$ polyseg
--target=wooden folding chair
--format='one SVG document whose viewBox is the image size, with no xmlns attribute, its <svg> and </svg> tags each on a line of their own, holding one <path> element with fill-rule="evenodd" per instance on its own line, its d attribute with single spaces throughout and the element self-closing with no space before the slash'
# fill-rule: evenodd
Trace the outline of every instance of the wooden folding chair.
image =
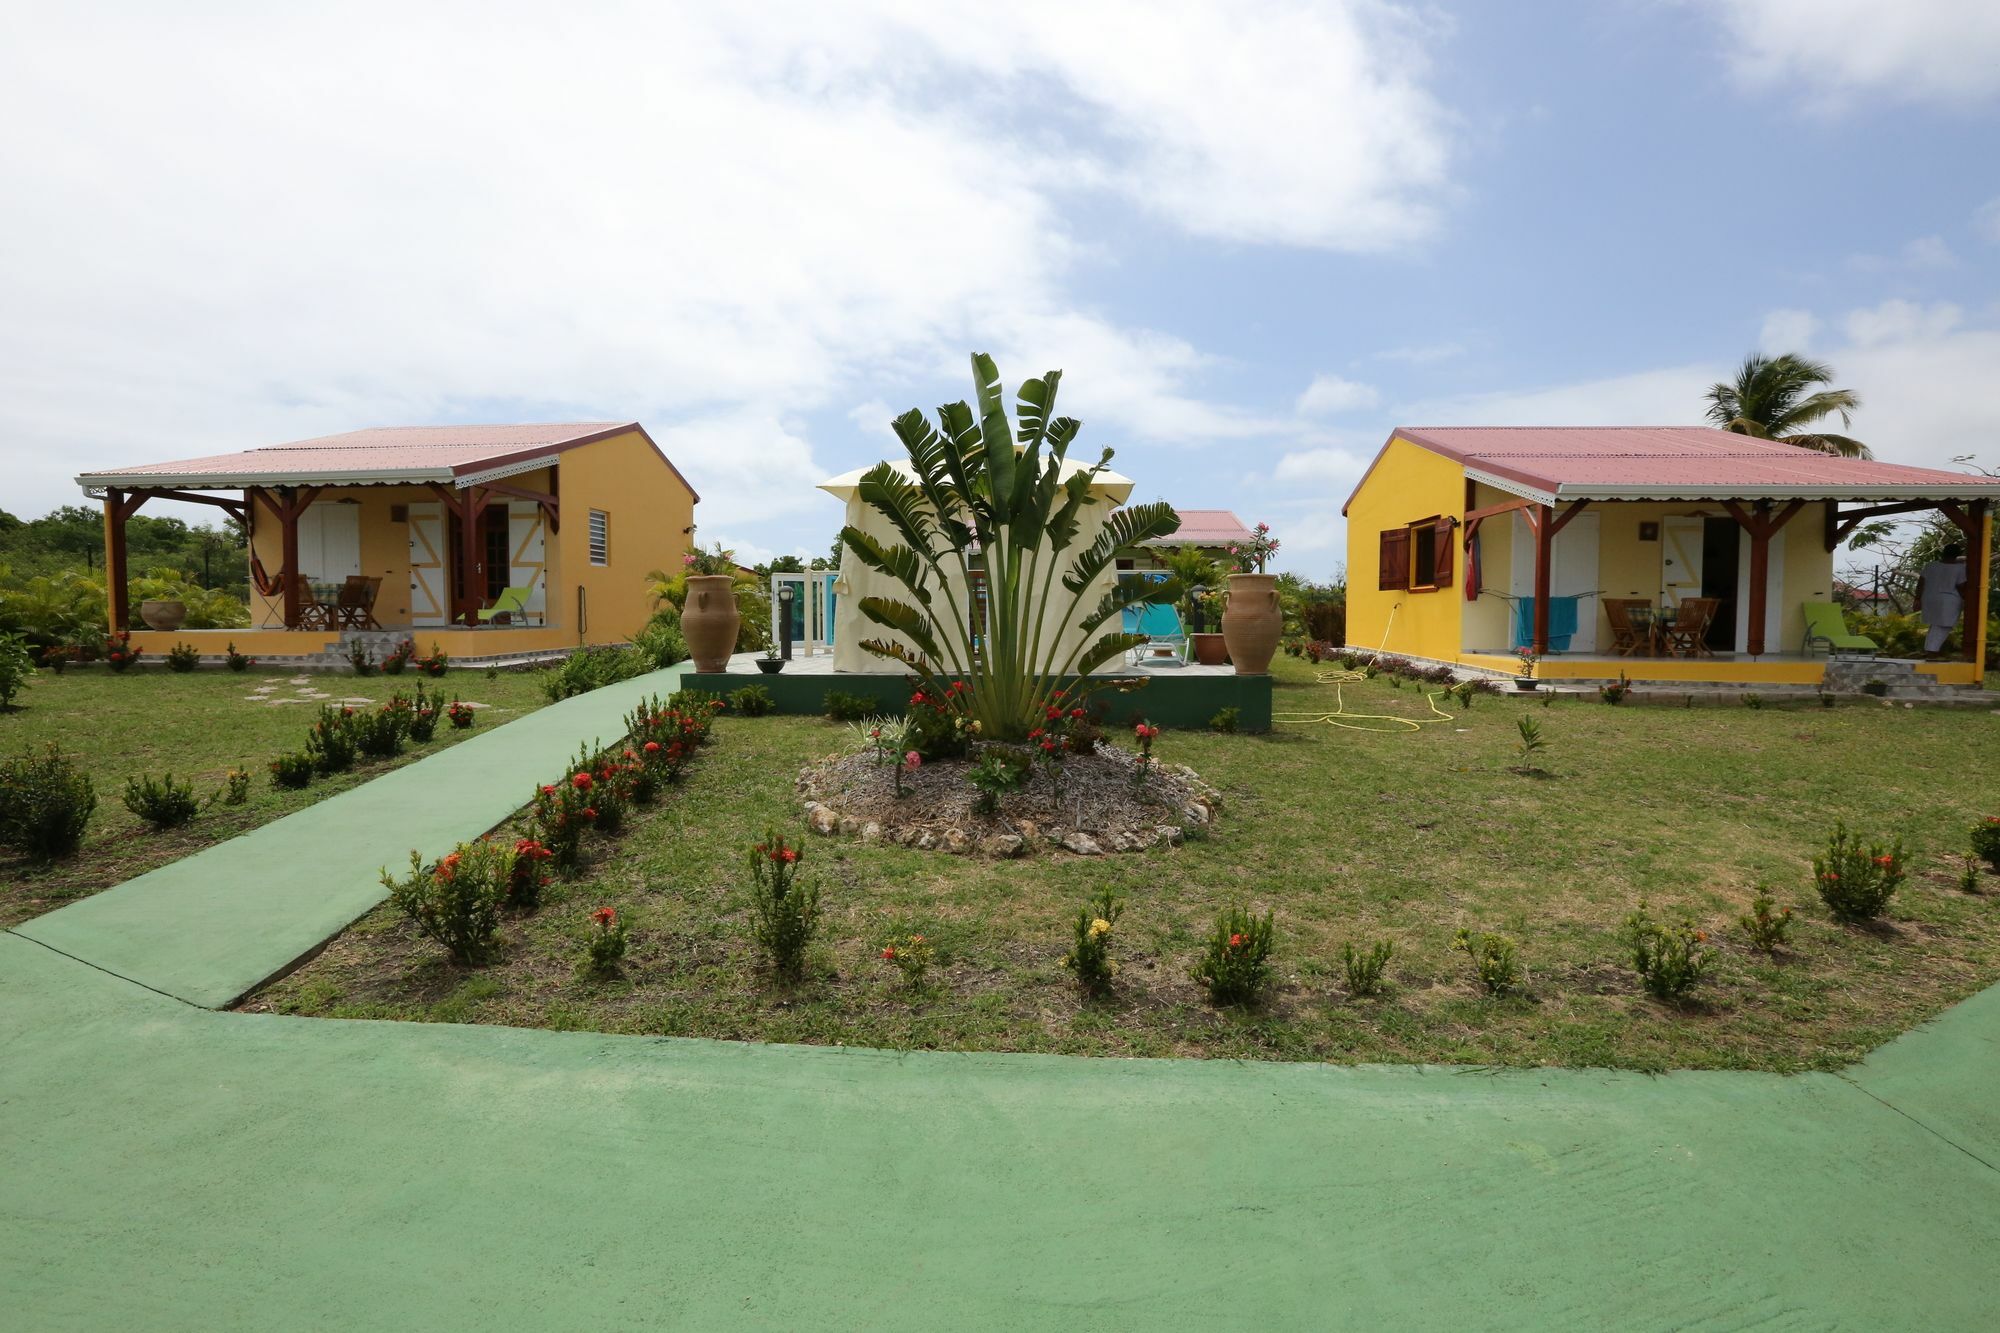
<svg viewBox="0 0 2000 1333">
<path fill-rule="evenodd" d="M 1714 656 L 1706 643 L 1707 634 L 1720 607 L 1720 600 L 1715 598 L 1682 598 L 1679 604 L 1678 617 L 1667 633 L 1671 651 L 1681 656 L 1691 657 Z"/>
</svg>

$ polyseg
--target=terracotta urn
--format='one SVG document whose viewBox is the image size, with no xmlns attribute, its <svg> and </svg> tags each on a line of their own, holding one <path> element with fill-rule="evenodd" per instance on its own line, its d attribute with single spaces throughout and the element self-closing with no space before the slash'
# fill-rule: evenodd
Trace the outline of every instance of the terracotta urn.
<svg viewBox="0 0 2000 1333">
<path fill-rule="evenodd" d="M 1189 635 L 1194 657 L 1198 665 L 1224 665 L 1229 659 L 1224 635 L 1220 633 L 1194 633 Z"/>
<path fill-rule="evenodd" d="M 689 646 L 696 671 L 702 673 L 724 672 L 735 647 L 741 617 L 734 593 L 735 578 L 727 575 L 693 575 L 686 578 L 687 590 L 681 617 L 682 632 Z"/>
<path fill-rule="evenodd" d="M 177 600 L 149 600 L 141 602 L 140 613 L 141 618 L 149 628 L 161 631 L 169 631 L 181 628 L 186 618 L 186 608 L 184 602 Z"/>
<path fill-rule="evenodd" d="M 1236 674 L 1251 675 L 1266 674 L 1277 648 L 1282 629 L 1282 617 L 1276 587 L 1276 576 L 1268 574 L 1231 574 L 1229 578 L 1229 599 L 1222 620 L 1224 638 Z"/>
</svg>

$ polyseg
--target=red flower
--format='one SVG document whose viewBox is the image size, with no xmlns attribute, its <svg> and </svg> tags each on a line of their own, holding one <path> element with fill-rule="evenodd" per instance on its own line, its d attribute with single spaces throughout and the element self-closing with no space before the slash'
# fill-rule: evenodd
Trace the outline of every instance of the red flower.
<svg viewBox="0 0 2000 1333">
<path fill-rule="evenodd" d="M 881 957 L 886 960 L 894 960 L 897 955 L 894 946 L 886 946 L 881 952 Z"/>
<path fill-rule="evenodd" d="M 1070 709 L 1069 716 L 1073 719 L 1080 719 L 1084 718 L 1086 714 L 1086 710 L 1080 707 Z"/>
<path fill-rule="evenodd" d="M 1044 740 L 1040 746 L 1041 750 L 1045 753 L 1054 753 L 1058 748 L 1054 742 Z"/>
<path fill-rule="evenodd" d="M 1233 933 L 1229 938 L 1229 947 L 1236 948 L 1242 947 L 1245 941 L 1245 937 L 1239 933 Z"/>
<path fill-rule="evenodd" d="M 1875 865 L 1886 867 L 1892 866 L 1894 862 L 1894 857 L 1889 855 L 1885 855 L 1874 858 Z"/>
<path fill-rule="evenodd" d="M 659 742 L 650 740 L 644 743 L 644 752 L 648 754 L 653 754 L 659 752 L 660 748 Z"/>
<path fill-rule="evenodd" d="M 925 695 L 921 690 L 913 693 L 911 701 L 914 703 L 921 703 L 925 702 Z"/>
<path fill-rule="evenodd" d="M 598 817 L 598 811 L 593 807 L 586 807 L 581 812 L 582 817 L 588 820 L 595 821 Z"/>
<path fill-rule="evenodd" d="M 600 927 L 608 929 L 616 921 L 616 914 L 615 909 L 609 906 L 603 906 L 592 912 L 591 917 Z"/>
<path fill-rule="evenodd" d="M 572 786 L 581 791 L 588 791 L 593 784 L 593 780 L 589 772 L 578 772 L 571 778 Z"/>
<path fill-rule="evenodd" d="M 1052 705 L 1045 708 L 1045 715 L 1047 719 L 1052 720 L 1060 718 L 1062 710 Z"/>
<path fill-rule="evenodd" d="M 540 787 L 541 793 L 546 796 L 553 796 L 557 789 L 554 785 L 545 784 Z"/>
<path fill-rule="evenodd" d="M 788 847 L 781 850 L 778 855 L 778 859 L 788 864 L 797 862 L 798 856 L 798 852 L 794 849 Z"/>
</svg>

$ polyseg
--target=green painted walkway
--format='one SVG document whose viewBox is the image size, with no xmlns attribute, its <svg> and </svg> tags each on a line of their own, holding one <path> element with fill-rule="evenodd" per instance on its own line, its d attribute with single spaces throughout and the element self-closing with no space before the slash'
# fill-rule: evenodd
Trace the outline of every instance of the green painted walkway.
<svg viewBox="0 0 2000 1333">
<path fill-rule="evenodd" d="M 234 919 L 243 906 L 178 888 L 188 910 L 220 913 L 181 935 L 206 950 L 199 968 L 100 911 L 94 929 L 65 926 L 67 943 L 98 953 L 113 946 L 154 991 L 32 941 L 0 933 L 0 1328 L 1992 1328 L 2000 1308 L 2000 989 L 1967 1002 L 1843 1076 L 1662 1076 L 893 1053 L 210 1012 L 159 993 L 162 979 L 212 997 L 311 914 L 259 919 L 235 956 L 199 937 Z M 431 794 L 434 774 L 491 739 L 475 773 L 500 799 L 520 789 L 519 762 L 563 730 L 511 736 L 540 717 L 585 723 L 592 709 L 548 710 L 371 785 L 402 783 L 406 802 Z M 100 897 L 180 929 L 152 900 L 121 889 Z"/>
<path fill-rule="evenodd" d="M 675 690 L 687 664 L 600 689 L 533 712 L 236 838 L 20 925 L 15 932 L 155 990 L 207 1007 L 226 1007 L 311 951 L 383 900 L 380 870 L 405 871 L 410 849 L 432 858 L 504 821 L 532 795 L 534 783 L 552 779 L 585 741 L 599 742 L 623 734 L 622 719 L 640 697 Z"/>
</svg>

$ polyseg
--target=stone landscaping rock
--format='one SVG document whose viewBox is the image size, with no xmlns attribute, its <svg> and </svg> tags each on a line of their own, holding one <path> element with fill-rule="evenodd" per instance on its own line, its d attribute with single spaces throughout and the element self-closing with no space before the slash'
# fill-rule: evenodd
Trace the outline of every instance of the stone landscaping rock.
<svg viewBox="0 0 2000 1333">
<path fill-rule="evenodd" d="M 1061 838 L 1061 844 L 1066 850 L 1081 856 L 1095 856 L 1103 854 L 1104 849 L 1097 841 L 1087 834 L 1077 831 L 1073 831 Z"/>
<path fill-rule="evenodd" d="M 979 840 L 978 849 L 984 855 L 1001 859 L 1010 858 L 1020 855 L 1024 847 L 1024 840 L 1017 834 L 993 834 Z"/>
</svg>

